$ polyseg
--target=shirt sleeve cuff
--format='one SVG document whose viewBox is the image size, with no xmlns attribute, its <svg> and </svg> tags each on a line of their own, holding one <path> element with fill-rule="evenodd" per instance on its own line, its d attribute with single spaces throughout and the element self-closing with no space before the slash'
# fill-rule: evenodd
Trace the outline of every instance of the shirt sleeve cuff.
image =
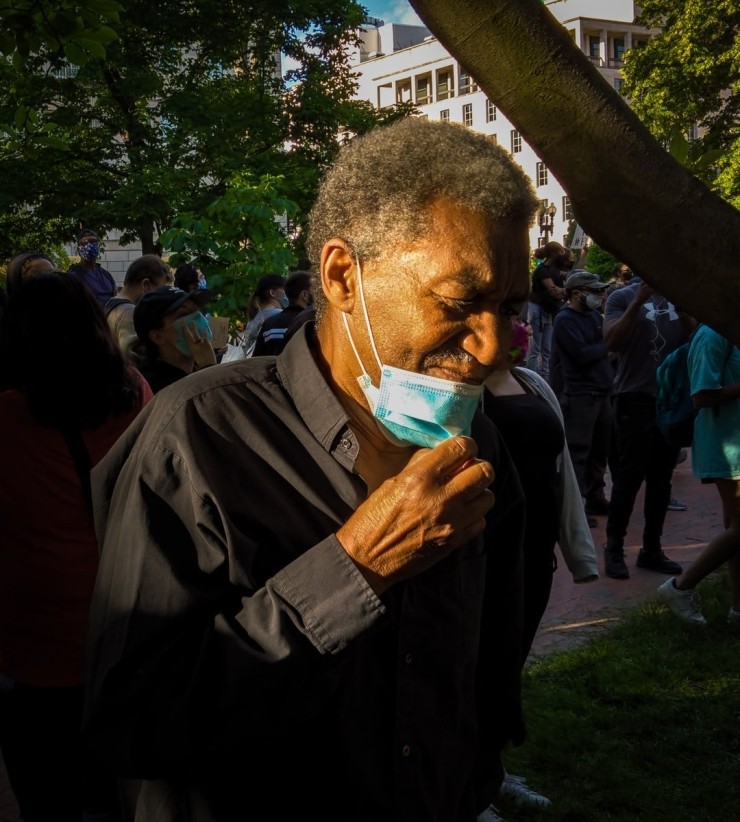
<svg viewBox="0 0 740 822">
<path fill-rule="evenodd" d="M 302 621 L 307 634 L 319 651 L 326 653 L 338 653 L 352 640 L 370 629 L 386 612 L 385 607 L 334 535 L 331 535 L 285 567 L 272 578 L 275 592 L 289 604 Z"/>
</svg>

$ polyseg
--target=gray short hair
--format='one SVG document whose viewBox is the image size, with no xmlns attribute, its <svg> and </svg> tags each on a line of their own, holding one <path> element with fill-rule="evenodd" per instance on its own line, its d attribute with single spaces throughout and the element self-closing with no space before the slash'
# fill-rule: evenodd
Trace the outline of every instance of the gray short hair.
<svg viewBox="0 0 740 822">
<path fill-rule="evenodd" d="M 307 244 L 309 258 L 317 270 L 323 245 L 333 237 L 343 239 L 362 260 L 381 257 L 389 243 L 399 238 L 408 243 L 428 231 L 428 209 L 435 199 L 442 197 L 495 218 L 519 220 L 531 226 L 538 202 L 529 179 L 508 154 L 488 137 L 459 124 L 426 121 L 409 116 L 388 126 L 377 127 L 342 148 L 335 162 L 325 175 L 309 217 Z M 315 296 L 321 314 L 323 298 L 321 287 L 317 284 Z"/>
</svg>

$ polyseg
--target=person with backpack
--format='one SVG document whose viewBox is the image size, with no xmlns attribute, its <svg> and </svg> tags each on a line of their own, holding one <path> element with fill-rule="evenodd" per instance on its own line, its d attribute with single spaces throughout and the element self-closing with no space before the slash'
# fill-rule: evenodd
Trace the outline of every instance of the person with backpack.
<svg viewBox="0 0 740 822">
<path fill-rule="evenodd" d="M 722 503 L 725 531 L 714 538 L 683 572 L 663 583 L 658 590 L 659 597 L 677 616 L 688 622 L 702 625 L 706 623 L 695 588 L 708 575 L 726 563 L 728 568 L 733 601 L 728 614 L 729 624 L 740 625 L 740 349 L 708 326 L 702 324 L 692 339 L 687 361 L 691 395 L 696 411 L 692 451 L 692 471 L 702 482 L 715 484 Z"/>
<path fill-rule="evenodd" d="M 636 275 L 628 283 L 607 298 L 604 325 L 604 338 L 610 351 L 616 352 L 619 358 L 614 387 L 616 424 L 619 450 L 616 474 L 612 478 L 612 489 L 606 529 L 605 574 L 614 579 L 629 579 L 624 552 L 624 541 L 639 489 L 645 482 L 643 538 L 636 565 L 641 568 L 667 574 L 681 574 L 682 567 L 664 554 L 661 542 L 663 527 L 671 496 L 671 478 L 681 448 L 667 442 L 657 424 L 656 409 L 656 372 L 661 362 L 684 342 L 696 323 Z"/>
<path fill-rule="evenodd" d="M 136 337 L 133 315 L 135 306 L 143 295 L 154 289 L 166 285 L 169 274 L 169 268 L 159 256 L 152 254 L 146 254 L 134 260 L 127 268 L 122 289 L 116 297 L 112 297 L 104 304 L 104 311 L 109 325 L 121 349 L 126 352 L 130 344 Z"/>
</svg>

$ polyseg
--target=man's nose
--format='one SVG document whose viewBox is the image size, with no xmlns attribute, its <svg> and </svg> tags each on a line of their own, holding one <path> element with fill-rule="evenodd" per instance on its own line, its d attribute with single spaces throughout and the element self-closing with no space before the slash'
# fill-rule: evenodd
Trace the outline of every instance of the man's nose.
<svg viewBox="0 0 740 822">
<path fill-rule="evenodd" d="M 459 341 L 460 348 L 472 356 L 482 365 L 491 367 L 498 364 L 501 354 L 503 339 L 504 324 L 501 317 L 496 312 L 485 310 L 470 315 L 466 324 L 466 328 Z"/>
</svg>

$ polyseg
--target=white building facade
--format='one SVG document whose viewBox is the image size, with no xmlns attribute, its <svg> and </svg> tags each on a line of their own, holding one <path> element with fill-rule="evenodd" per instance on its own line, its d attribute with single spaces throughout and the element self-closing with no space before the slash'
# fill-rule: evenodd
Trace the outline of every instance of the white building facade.
<svg viewBox="0 0 740 822">
<path fill-rule="evenodd" d="M 425 27 L 386 23 L 370 18 L 361 32 L 361 46 L 354 56 L 358 86 L 356 97 L 381 108 L 400 102 L 412 102 L 424 118 L 461 123 L 488 136 L 510 152 L 532 181 L 545 216 L 531 231 L 530 240 L 533 248 L 551 239 L 566 243 L 572 227 L 573 214 L 565 191 L 520 134 L 478 87 L 475 81 Z M 575 43 L 598 68 L 609 84 L 618 91 L 621 86 L 621 67 L 625 51 L 646 43 L 655 32 L 633 24 L 637 8 L 632 0 L 550 0 L 544 4 L 570 33 Z"/>
</svg>

